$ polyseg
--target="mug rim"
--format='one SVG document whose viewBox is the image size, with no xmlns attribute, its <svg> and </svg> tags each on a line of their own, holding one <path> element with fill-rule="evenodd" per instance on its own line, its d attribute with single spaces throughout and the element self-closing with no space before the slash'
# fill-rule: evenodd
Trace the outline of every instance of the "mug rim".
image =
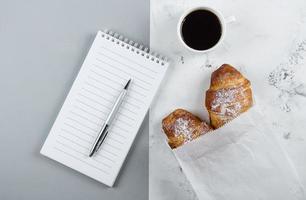
<svg viewBox="0 0 306 200">
<path fill-rule="evenodd" d="M 179 39 L 184 46 L 189 50 L 193 52 L 199 53 L 203 53 L 211 51 L 221 44 L 222 40 L 223 41 L 226 30 L 226 26 L 224 17 L 223 16 L 220 12 L 215 9 L 211 7 L 201 6 L 197 6 L 199 7 L 194 7 L 187 10 L 183 13 L 179 20 L 179 22 L 177 26 L 177 32 Z M 190 47 L 184 41 L 181 33 L 182 23 L 186 16 L 193 12 L 193 11 L 197 11 L 195 10 L 206 10 L 211 12 L 216 15 L 220 22 L 221 28 L 221 36 L 217 43 L 213 46 L 208 49 L 202 50 L 197 50 Z"/>
</svg>

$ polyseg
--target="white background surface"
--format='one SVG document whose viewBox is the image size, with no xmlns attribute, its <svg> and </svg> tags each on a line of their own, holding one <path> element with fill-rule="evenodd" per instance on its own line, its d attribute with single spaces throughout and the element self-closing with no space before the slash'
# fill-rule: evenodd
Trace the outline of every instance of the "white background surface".
<svg viewBox="0 0 306 200">
<path fill-rule="evenodd" d="M 43 1 L 35 0 L 24 1 L 16 0 L 0 0 L 0 89 L 1 93 L 0 104 L 0 156 L 1 160 L 0 171 L 0 200 L 8 200 L 51 199 L 72 200 L 82 199 L 96 200 L 148 199 L 148 117 L 138 135 L 127 159 L 118 178 L 114 188 L 109 188 L 102 184 L 39 154 L 41 148 L 77 73 L 98 30 L 105 28 L 113 29 L 134 40 L 145 44 L 149 44 L 149 1 L 137 0 L 98 0 L 90 1 L 64 0 Z"/>
<path fill-rule="evenodd" d="M 232 64 L 251 80 L 253 91 L 259 101 L 263 104 L 274 132 L 282 139 L 301 177 L 303 183 L 306 187 L 306 158 L 304 154 L 306 147 L 305 120 L 306 104 L 306 78 L 302 76 L 306 74 L 306 2 L 302 0 L 287 1 L 281 0 L 266 1 L 262 0 L 255 1 L 233 0 L 229 1 L 221 0 L 192 1 L 182 0 L 151 0 L 150 44 L 153 49 L 157 49 L 171 58 L 173 62 L 168 74 L 155 103 L 152 107 L 150 114 L 150 146 L 149 193 L 150 199 L 196 199 L 195 195 L 187 180 L 181 171 L 177 162 L 165 143 L 165 137 L 161 131 L 161 119 L 177 107 L 186 108 L 204 119 L 208 119 L 206 110 L 203 105 L 204 93 L 209 86 L 210 74 L 223 63 Z M 225 17 L 233 15 L 237 18 L 237 23 L 229 24 L 223 45 L 211 53 L 205 54 L 195 54 L 187 52 L 179 43 L 176 33 L 176 28 L 179 17 L 187 9 L 196 5 L 212 6 L 220 11 Z"/>
</svg>

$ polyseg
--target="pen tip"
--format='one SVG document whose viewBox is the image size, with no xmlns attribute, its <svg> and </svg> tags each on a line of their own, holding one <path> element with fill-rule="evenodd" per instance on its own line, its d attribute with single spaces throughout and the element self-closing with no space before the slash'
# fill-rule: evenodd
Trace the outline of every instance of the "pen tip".
<svg viewBox="0 0 306 200">
<path fill-rule="evenodd" d="M 129 79 L 124 88 L 126 91 L 128 88 L 130 84 L 131 80 L 131 79 Z"/>
</svg>

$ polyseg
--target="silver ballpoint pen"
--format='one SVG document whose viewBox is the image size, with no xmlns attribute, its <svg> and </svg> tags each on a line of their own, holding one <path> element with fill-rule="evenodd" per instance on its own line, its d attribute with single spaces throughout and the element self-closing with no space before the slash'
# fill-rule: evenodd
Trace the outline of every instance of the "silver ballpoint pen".
<svg viewBox="0 0 306 200">
<path fill-rule="evenodd" d="M 115 103 L 112 108 L 112 109 L 102 127 L 90 151 L 89 156 L 90 157 L 92 157 L 98 150 L 106 137 L 108 133 L 109 128 L 120 107 L 126 94 L 127 94 L 128 88 L 131 82 L 131 79 L 129 79 L 124 87 L 122 91 L 119 95 Z"/>
</svg>

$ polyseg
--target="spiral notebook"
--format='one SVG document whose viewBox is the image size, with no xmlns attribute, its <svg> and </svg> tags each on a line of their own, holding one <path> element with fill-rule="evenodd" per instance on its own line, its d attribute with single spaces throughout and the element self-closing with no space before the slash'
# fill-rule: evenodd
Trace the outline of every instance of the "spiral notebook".
<svg viewBox="0 0 306 200">
<path fill-rule="evenodd" d="M 96 36 L 92 45 L 65 101 L 40 152 L 44 155 L 65 165 L 103 183 L 109 186 L 113 185 L 139 129 L 152 101 L 165 74 L 169 64 L 166 59 L 153 53 L 146 48 L 115 33 L 108 31 L 99 31 Z M 89 151 L 103 123 L 110 111 L 112 106 L 127 80 L 131 78 L 133 80 L 130 86 L 129 91 L 113 123 L 109 132 L 98 153 L 93 158 L 88 157 Z"/>
</svg>

